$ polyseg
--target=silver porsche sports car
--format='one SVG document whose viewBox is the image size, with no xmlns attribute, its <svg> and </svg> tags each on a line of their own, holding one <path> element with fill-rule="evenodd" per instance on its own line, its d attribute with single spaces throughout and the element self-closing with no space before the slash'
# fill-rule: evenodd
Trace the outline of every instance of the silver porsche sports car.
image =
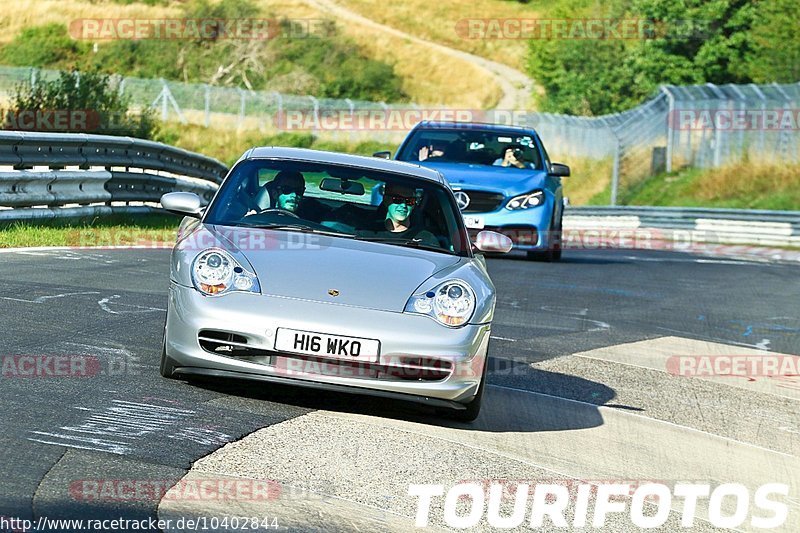
<svg viewBox="0 0 800 533">
<path fill-rule="evenodd" d="M 496 295 L 481 252 L 507 252 L 511 247 L 510 238 L 484 230 L 471 243 L 452 191 L 439 172 L 404 162 L 292 148 L 255 148 L 247 151 L 231 170 L 213 200 L 205 209 L 195 194 L 179 192 L 164 195 L 160 203 L 171 212 L 186 215 L 172 254 L 169 299 L 160 370 L 164 377 L 218 376 L 261 380 L 422 402 L 449 409 L 454 418 L 471 422 L 479 413 L 484 386 L 487 353 Z"/>
</svg>

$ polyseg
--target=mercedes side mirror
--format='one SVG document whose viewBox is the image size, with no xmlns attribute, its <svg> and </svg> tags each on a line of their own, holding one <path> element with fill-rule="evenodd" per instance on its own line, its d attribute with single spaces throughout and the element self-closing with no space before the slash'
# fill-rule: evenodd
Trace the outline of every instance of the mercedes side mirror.
<svg viewBox="0 0 800 533">
<path fill-rule="evenodd" d="M 571 176 L 570 169 L 567 165 L 559 163 L 551 163 L 550 168 L 550 174 L 554 176 L 565 177 Z"/>
</svg>

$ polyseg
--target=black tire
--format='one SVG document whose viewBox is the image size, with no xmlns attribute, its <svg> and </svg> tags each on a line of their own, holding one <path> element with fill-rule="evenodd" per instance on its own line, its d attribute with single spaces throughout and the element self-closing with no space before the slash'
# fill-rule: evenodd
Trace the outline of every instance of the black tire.
<svg viewBox="0 0 800 533">
<path fill-rule="evenodd" d="M 460 422 L 472 423 L 478 416 L 481 409 L 485 386 L 487 379 L 487 370 L 489 365 L 488 360 L 488 352 L 486 358 L 484 365 L 481 381 L 477 392 L 474 398 L 469 402 L 465 404 L 466 409 L 462 410 L 452 410 L 450 413 L 450 418 Z"/>
<path fill-rule="evenodd" d="M 553 235 L 552 238 L 548 244 L 548 249 L 544 251 L 527 251 L 527 259 L 529 260 L 545 262 L 552 262 L 559 261 L 562 256 L 562 218 L 560 215 L 557 225 L 551 224 L 551 228 L 556 228 L 551 230 Z"/>
<path fill-rule="evenodd" d="M 527 251 L 527 259 L 532 261 L 545 262 L 553 262 L 553 253 L 550 249 L 546 251 Z"/>
<path fill-rule="evenodd" d="M 552 244 L 552 261 L 560 261 L 562 256 L 562 238 L 563 234 L 562 229 L 562 220 L 563 214 L 559 218 L 557 228 L 555 233 L 555 237 Z"/>
<path fill-rule="evenodd" d="M 165 322 L 164 334 L 162 342 L 162 346 L 160 368 L 160 373 L 164 378 L 177 379 L 174 375 L 174 369 L 178 366 L 175 360 L 169 357 L 166 353 L 166 324 Z"/>
</svg>

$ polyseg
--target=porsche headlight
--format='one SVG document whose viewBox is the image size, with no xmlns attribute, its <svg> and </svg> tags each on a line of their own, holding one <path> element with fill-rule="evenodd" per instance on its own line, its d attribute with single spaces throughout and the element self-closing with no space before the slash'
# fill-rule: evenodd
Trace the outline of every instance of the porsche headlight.
<svg viewBox="0 0 800 533">
<path fill-rule="evenodd" d="M 425 293 L 412 296 L 406 306 L 405 311 L 431 316 L 444 325 L 454 327 L 461 326 L 467 323 L 474 312 L 476 299 L 473 291 L 467 283 L 460 280 L 449 280 L 440 284 L 433 289 Z"/>
<path fill-rule="evenodd" d="M 516 210 L 526 209 L 539 206 L 543 204 L 545 199 L 544 192 L 541 188 L 530 193 L 518 196 L 515 197 L 508 201 L 505 209 Z"/>
<path fill-rule="evenodd" d="M 244 268 L 227 252 L 218 248 L 211 248 L 199 254 L 194 260 L 192 270 L 192 278 L 194 286 L 202 293 L 208 295 L 219 295 L 229 292 L 236 291 L 260 293 L 260 286 L 256 276 Z"/>
</svg>

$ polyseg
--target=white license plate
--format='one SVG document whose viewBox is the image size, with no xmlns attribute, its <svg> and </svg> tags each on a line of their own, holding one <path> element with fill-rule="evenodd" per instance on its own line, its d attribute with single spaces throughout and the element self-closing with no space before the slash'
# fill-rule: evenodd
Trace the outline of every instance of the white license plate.
<svg viewBox="0 0 800 533">
<path fill-rule="evenodd" d="M 468 229 L 483 229 L 485 225 L 483 217 L 475 216 L 463 216 L 465 224 Z"/>
<path fill-rule="evenodd" d="M 278 328 L 276 336 L 275 349 L 277 351 L 365 362 L 377 362 L 380 348 L 380 341 L 373 339 L 368 339 L 283 328 Z"/>
</svg>

